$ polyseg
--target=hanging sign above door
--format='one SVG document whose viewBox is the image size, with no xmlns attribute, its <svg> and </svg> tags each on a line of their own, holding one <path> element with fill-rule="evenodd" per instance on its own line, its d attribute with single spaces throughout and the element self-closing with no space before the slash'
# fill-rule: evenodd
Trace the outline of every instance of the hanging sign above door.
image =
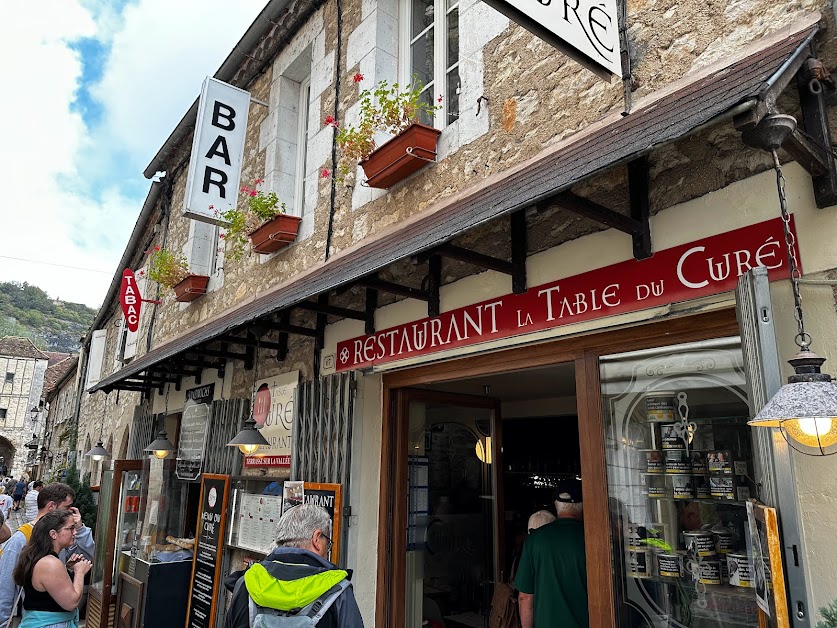
<svg viewBox="0 0 837 628">
<path fill-rule="evenodd" d="M 755 266 L 767 267 L 770 281 L 789 277 L 781 217 L 657 252 L 652 257 L 642 260 L 629 260 L 532 288 L 521 294 L 512 294 L 449 311 L 435 318 L 427 318 L 337 343 L 336 372 L 357 369 L 576 323 L 726 292 L 734 289 L 739 276 Z M 794 221 L 791 216 L 790 230 L 795 233 Z"/>
<path fill-rule="evenodd" d="M 132 269 L 124 269 L 123 271 L 120 292 L 120 302 L 127 328 L 131 332 L 137 332 L 139 325 L 140 315 L 142 299 L 137 286 L 135 275 Z"/>
<path fill-rule="evenodd" d="M 609 81 L 612 74 L 620 78 L 622 74 L 617 0 L 483 0 L 487 4 L 536 35 L 602 78 Z"/>
<path fill-rule="evenodd" d="M 192 219 L 216 224 L 219 213 L 235 206 L 238 194 L 246 130 L 249 111 L 250 93 L 208 76 L 203 83 L 199 104 L 190 160 L 184 204 L 184 215 Z"/>
</svg>

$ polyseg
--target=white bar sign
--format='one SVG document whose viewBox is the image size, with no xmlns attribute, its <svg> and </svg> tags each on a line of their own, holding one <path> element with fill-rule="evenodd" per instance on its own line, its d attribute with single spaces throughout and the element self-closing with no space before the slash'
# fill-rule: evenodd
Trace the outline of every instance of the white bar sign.
<svg viewBox="0 0 837 628">
<path fill-rule="evenodd" d="M 250 93 L 213 78 L 207 77 L 203 84 L 200 98 L 184 203 L 184 216 L 204 222 L 216 223 L 218 214 L 236 205 L 239 187 L 250 98 Z"/>
</svg>

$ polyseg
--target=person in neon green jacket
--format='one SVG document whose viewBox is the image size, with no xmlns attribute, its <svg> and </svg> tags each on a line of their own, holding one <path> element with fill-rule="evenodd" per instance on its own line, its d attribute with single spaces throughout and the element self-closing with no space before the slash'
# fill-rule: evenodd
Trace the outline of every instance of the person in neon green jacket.
<svg viewBox="0 0 837 628">
<path fill-rule="evenodd" d="M 319 506 L 304 504 L 292 508 L 281 517 L 277 527 L 276 547 L 265 560 L 254 565 L 245 572 L 234 572 L 224 583 L 234 593 L 225 617 L 224 628 L 253 628 L 254 606 L 282 611 L 293 611 L 307 606 L 338 585 L 351 578 L 351 571 L 339 569 L 326 559 L 331 549 L 332 523 L 327 511 Z M 363 628 L 363 622 L 351 586 L 347 586 L 316 625 L 323 628 Z"/>
</svg>

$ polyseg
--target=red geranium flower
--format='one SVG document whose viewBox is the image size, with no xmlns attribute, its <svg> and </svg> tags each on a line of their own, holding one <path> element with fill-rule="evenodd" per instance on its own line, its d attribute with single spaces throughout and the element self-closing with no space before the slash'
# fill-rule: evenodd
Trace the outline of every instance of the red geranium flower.
<svg viewBox="0 0 837 628">
<path fill-rule="evenodd" d="M 264 182 L 264 179 L 260 178 L 258 178 L 254 180 L 254 184 L 258 185 Z"/>
<path fill-rule="evenodd" d="M 358 83 L 364 80 L 364 75 L 358 72 L 353 75 L 352 79 L 354 83 Z"/>
<path fill-rule="evenodd" d="M 328 115 L 324 120 L 324 125 L 327 126 L 331 126 L 335 128 L 339 127 L 339 123 L 333 115 Z"/>
<path fill-rule="evenodd" d="M 249 192 L 249 196 L 252 197 L 254 197 L 258 195 L 258 192 L 255 190 L 250 190 Z"/>
<path fill-rule="evenodd" d="M 443 100 L 443 96 L 440 94 L 437 98 L 437 102 L 441 103 Z"/>
<path fill-rule="evenodd" d="M 330 172 L 327 168 L 323 168 L 321 171 L 321 178 L 323 178 L 324 179 L 329 177 L 330 176 Z"/>
<path fill-rule="evenodd" d="M 246 193 L 250 192 L 249 188 L 245 186 L 242 186 L 240 189 L 240 191 Z"/>
</svg>

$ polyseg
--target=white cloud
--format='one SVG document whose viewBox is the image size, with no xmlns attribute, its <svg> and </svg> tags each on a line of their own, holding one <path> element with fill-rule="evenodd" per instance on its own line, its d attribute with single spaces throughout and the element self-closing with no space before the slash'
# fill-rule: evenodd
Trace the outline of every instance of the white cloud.
<svg viewBox="0 0 837 628">
<path fill-rule="evenodd" d="M 98 306 L 104 297 L 150 184 L 142 176 L 143 169 L 199 93 L 203 77 L 214 72 L 262 8 L 266 0 L 143 0 L 127 5 L 120 16 L 108 0 L 31 0 L 0 3 L 0 65 L 4 78 L 4 96 L 0 100 L 0 119 L 4 120 L 3 142 L 0 146 L 0 182 L 3 192 L 0 210 L 0 281 L 27 281 L 47 291 L 51 296 Z M 72 105 L 83 76 L 82 56 L 70 44 L 82 37 L 93 37 L 112 45 L 100 82 L 91 92 L 103 107 L 100 127 L 90 129 Z M 16 261 L 9 257 L 103 271 L 98 273 Z"/>
</svg>

